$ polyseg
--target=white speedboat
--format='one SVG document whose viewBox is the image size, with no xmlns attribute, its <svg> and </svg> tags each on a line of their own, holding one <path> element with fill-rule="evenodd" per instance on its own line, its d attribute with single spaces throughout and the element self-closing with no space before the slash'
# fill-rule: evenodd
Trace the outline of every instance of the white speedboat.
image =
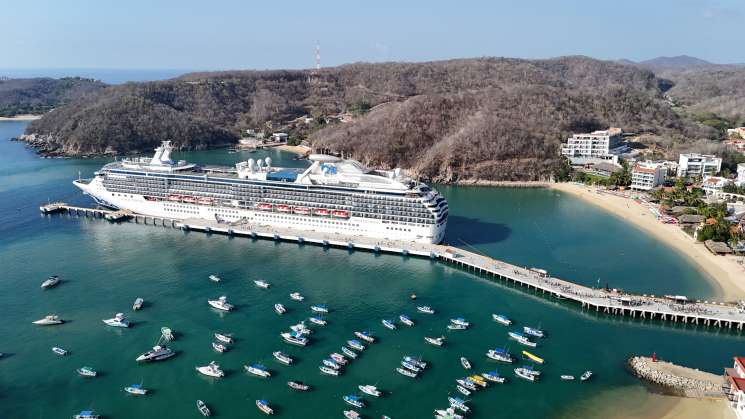
<svg viewBox="0 0 745 419">
<path fill-rule="evenodd" d="M 359 413 L 353 410 L 345 410 L 347 411 L 343 411 L 344 417 L 348 419 L 360 419 L 361 417 Z"/>
<path fill-rule="evenodd" d="M 465 401 L 457 397 L 448 397 L 448 402 L 450 403 L 451 407 L 455 408 L 465 413 L 469 412 L 470 408 L 467 406 Z"/>
<path fill-rule="evenodd" d="M 337 364 L 341 365 L 345 365 L 349 362 L 348 361 L 344 356 L 338 353 L 330 353 L 330 358 L 334 360 Z"/>
<path fill-rule="evenodd" d="M 575 379 L 576 378 L 572 375 L 562 375 L 560 376 L 561 380 L 567 381 L 571 381 Z"/>
<path fill-rule="evenodd" d="M 494 360 L 503 362 L 512 363 L 513 359 L 512 355 L 505 349 L 496 348 L 489 350 L 486 354 L 486 356 Z"/>
<path fill-rule="evenodd" d="M 366 406 L 365 405 L 361 398 L 355 395 L 346 395 L 342 397 L 344 398 L 343 399 L 346 403 L 358 408 L 363 408 Z"/>
<path fill-rule="evenodd" d="M 144 300 L 141 298 L 137 298 L 134 302 L 132 307 L 134 311 L 140 310 L 143 306 L 144 304 Z"/>
<path fill-rule="evenodd" d="M 341 365 L 340 365 L 334 361 L 335 360 L 328 358 L 330 359 L 326 359 L 322 360 L 323 365 L 324 365 L 335 370 L 339 370 L 341 369 Z"/>
<path fill-rule="evenodd" d="M 233 343 L 232 335 L 228 334 L 214 333 L 214 338 L 219 341 L 223 343 L 229 344 Z"/>
<path fill-rule="evenodd" d="M 289 326 L 292 331 L 301 335 L 310 335 L 313 331 L 307 327 L 304 322 L 305 321 L 302 321 L 297 324 Z"/>
<path fill-rule="evenodd" d="M 508 332 L 508 335 L 514 340 L 526 346 L 532 347 L 536 347 L 537 343 L 531 341 L 525 336 L 519 333 L 515 332 Z"/>
<path fill-rule="evenodd" d="M 421 371 L 421 368 L 416 365 L 413 364 L 406 361 L 401 361 L 401 366 L 413 372 L 418 373 Z"/>
<path fill-rule="evenodd" d="M 268 415 L 273 415 L 273 409 L 271 409 L 267 401 L 265 400 L 256 400 L 256 405 L 259 410 L 264 413 Z"/>
<path fill-rule="evenodd" d="M 207 376 L 218 378 L 224 377 L 225 373 L 221 370 L 219 365 L 213 361 L 208 364 L 209 365 L 196 367 L 196 370 L 200 373 Z"/>
<path fill-rule="evenodd" d="M 460 317 L 452 319 L 451 318 L 450 322 L 455 325 L 466 327 L 466 328 L 470 326 L 470 323 L 465 320 L 464 318 Z"/>
<path fill-rule="evenodd" d="M 274 351 L 273 354 L 274 358 L 281 363 L 286 365 L 290 365 L 293 363 L 293 359 L 289 356 L 280 351 Z"/>
<path fill-rule="evenodd" d="M 380 397 L 383 393 L 379 390 L 378 390 L 376 386 L 372 385 L 359 385 L 358 387 L 363 393 L 376 397 Z"/>
<path fill-rule="evenodd" d="M 343 346 L 342 345 L 341 350 L 344 354 L 352 359 L 356 359 L 358 355 L 358 354 L 345 346 Z"/>
<path fill-rule="evenodd" d="M 535 336 L 533 337 L 543 338 L 545 335 L 544 331 L 538 328 L 534 328 L 526 326 L 524 326 L 523 329 L 524 333 L 528 335 Z"/>
<path fill-rule="evenodd" d="M 224 344 L 216 342 L 212 342 L 212 346 L 215 351 L 221 353 L 223 353 L 227 351 L 228 349 L 228 347 Z"/>
<path fill-rule="evenodd" d="M 353 333 L 355 334 L 355 336 L 369 343 L 374 343 L 376 339 L 372 337 L 368 331 L 363 331 L 361 332 L 357 331 Z"/>
<path fill-rule="evenodd" d="M 456 385 L 456 389 L 462 394 L 466 396 L 469 396 L 471 393 L 471 391 L 467 389 L 460 385 Z"/>
<path fill-rule="evenodd" d="M 418 306 L 417 309 L 418 312 L 426 314 L 434 314 L 435 312 L 435 310 L 428 306 Z"/>
<path fill-rule="evenodd" d="M 78 374 L 84 377 L 96 377 L 97 373 L 94 369 L 90 367 L 85 366 L 80 368 L 79 367 L 76 371 L 78 372 Z"/>
<path fill-rule="evenodd" d="M 407 326 L 413 326 L 414 324 L 414 323 L 408 316 L 404 315 L 400 315 L 399 318 L 401 322 L 402 323 Z"/>
<path fill-rule="evenodd" d="M 304 297 L 298 292 L 294 292 L 290 294 L 290 298 L 293 300 L 298 301 L 303 301 L 304 299 Z"/>
<path fill-rule="evenodd" d="M 148 391 L 148 390 L 142 387 L 141 384 L 134 384 L 132 385 L 124 388 L 125 391 L 131 394 L 138 395 L 146 395 Z"/>
<path fill-rule="evenodd" d="M 589 371 L 585 371 L 580 377 L 581 382 L 582 381 L 586 381 L 590 379 L 592 377 L 593 373 L 594 372 L 587 370 Z"/>
<path fill-rule="evenodd" d="M 464 378 L 460 378 L 455 381 L 460 385 L 464 387 L 473 391 L 476 391 L 477 389 L 476 385 L 472 382 L 471 382 Z"/>
<path fill-rule="evenodd" d="M 324 320 L 319 317 L 311 316 L 309 319 L 310 322 L 315 324 L 318 325 L 323 326 L 327 325 L 327 321 Z"/>
<path fill-rule="evenodd" d="M 52 347 L 52 349 L 51 350 L 56 354 L 60 356 L 64 356 L 69 352 L 64 349 L 59 347 Z"/>
<path fill-rule="evenodd" d="M 454 408 L 450 407 L 446 409 L 438 409 L 434 411 L 435 417 L 435 419 L 463 419 L 463 416 L 458 414 L 455 412 Z"/>
<path fill-rule="evenodd" d="M 460 361 L 464 369 L 471 369 L 471 365 L 467 358 L 461 356 Z"/>
<path fill-rule="evenodd" d="M 287 310 L 286 309 L 281 303 L 278 303 L 274 305 L 275 312 L 280 315 L 284 314 Z"/>
<path fill-rule="evenodd" d="M 416 366 L 423 369 L 427 367 L 427 363 L 422 361 L 420 358 L 416 358 L 412 356 L 403 356 L 403 360 Z"/>
<path fill-rule="evenodd" d="M 306 346 L 309 340 L 302 335 L 295 332 L 285 332 L 280 334 L 284 341 L 291 344 L 299 346 Z"/>
<path fill-rule="evenodd" d="M 443 346 L 445 337 L 434 338 L 432 337 L 424 337 L 424 338 L 426 342 L 439 347 Z"/>
<path fill-rule="evenodd" d="M 383 326 L 391 330 L 395 330 L 396 328 L 396 326 L 392 320 L 384 319 L 380 322 L 382 322 Z"/>
<path fill-rule="evenodd" d="M 287 384 L 290 388 L 300 391 L 308 391 L 310 388 L 310 386 L 305 384 L 301 382 L 292 381 L 288 381 Z"/>
<path fill-rule="evenodd" d="M 322 374 L 323 373 L 327 375 L 337 376 L 341 373 L 339 371 L 325 366 L 323 365 L 319 366 L 319 368 Z"/>
<path fill-rule="evenodd" d="M 270 286 L 271 285 L 267 282 L 262 280 L 255 280 L 254 282 L 257 287 L 264 289 L 268 289 Z"/>
<path fill-rule="evenodd" d="M 168 342 L 175 340 L 175 336 L 170 328 L 166 327 L 162 327 L 161 330 L 161 335 L 164 340 Z"/>
<path fill-rule="evenodd" d="M 448 330 L 463 330 L 467 329 L 467 327 L 462 325 L 454 324 L 449 324 L 447 327 Z"/>
<path fill-rule="evenodd" d="M 252 365 L 248 365 L 244 366 L 247 372 L 260 377 L 265 378 L 271 377 L 271 373 L 268 371 L 266 367 L 260 364 L 250 364 Z"/>
<path fill-rule="evenodd" d="M 357 340 L 353 339 L 347 341 L 347 345 L 351 348 L 358 351 L 363 351 L 365 348 L 365 346 L 361 344 L 362 343 Z"/>
<path fill-rule="evenodd" d="M 227 297 L 225 296 L 221 296 L 216 300 L 208 300 L 208 304 L 214 308 L 223 311 L 231 311 L 234 307 L 233 305 L 227 302 Z"/>
<path fill-rule="evenodd" d="M 486 372 L 481 374 L 484 378 L 490 381 L 500 383 L 504 383 L 505 379 L 504 377 L 501 377 L 497 371 L 489 371 L 491 372 Z"/>
<path fill-rule="evenodd" d="M 213 274 L 212 274 L 208 277 L 210 281 L 218 283 L 222 281 L 221 277 L 217 275 Z"/>
<path fill-rule="evenodd" d="M 72 416 L 73 418 L 74 419 L 99 419 L 102 417 L 90 410 L 86 410 Z"/>
<path fill-rule="evenodd" d="M 508 326 L 512 324 L 512 322 L 507 316 L 499 314 L 492 314 L 492 316 L 493 320 L 501 324 Z"/>
<path fill-rule="evenodd" d="M 515 368 L 514 371 L 516 375 L 517 376 L 531 382 L 535 381 L 537 376 L 530 369 L 523 367 L 521 368 Z"/>
<path fill-rule="evenodd" d="M 407 369 L 401 367 L 397 367 L 396 370 L 398 373 L 408 377 L 415 378 L 417 377 L 417 373 Z"/>
<path fill-rule="evenodd" d="M 197 408 L 200 413 L 204 416 L 206 417 L 211 416 L 211 412 L 204 402 L 201 400 L 197 400 Z"/>
<path fill-rule="evenodd" d="M 107 325 L 113 327 L 118 327 L 127 328 L 130 326 L 130 322 L 126 319 L 123 313 L 117 313 L 114 318 L 104 319 L 103 322 Z"/>
<path fill-rule="evenodd" d="M 320 304 L 316 305 L 312 305 L 311 308 L 312 311 L 318 313 L 328 313 L 329 311 L 326 305 Z"/>
<path fill-rule="evenodd" d="M 137 362 L 146 362 L 159 361 L 167 359 L 177 354 L 172 350 L 163 345 L 156 345 L 149 351 L 140 355 L 136 359 Z"/>
<path fill-rule="evenodd" d="M 45 289 L 53 287 L 59 284 L 60 280 L 60 279 L 57 275 L 53 275 L 49 277 L 41 284 L 41 288 Z"/>
<path fill-rule="evenodd" d="M 59 316 L 50 314 L 41 319 L 37 320 L 31 323 L 38 325 L 56 325 L 61 324 L 64 322 Z"/>
</svg>

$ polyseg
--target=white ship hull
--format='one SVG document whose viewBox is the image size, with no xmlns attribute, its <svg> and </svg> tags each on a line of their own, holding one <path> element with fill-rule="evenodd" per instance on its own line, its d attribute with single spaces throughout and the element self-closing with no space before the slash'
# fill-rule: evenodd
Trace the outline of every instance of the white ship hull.
<svg viewBox="0 0 745 419">
<path fill-rule="evenodd" d="M 165 201 L 149 201 L 142 195 L 114 193 L 107 190 L 98 176 L 89 181 L 73 181 L 74 185 L 103 205 L 119 209 L 125 209 L 137 214 L 183 220 L 190 219 L 201 219 L 211 221 L 218 219 L 232 222 L 244 219 L 249 223 L 257 225 L 355 236 L 371 237 L 386 240 L 407 241 L 425 243 L 439 243 L 444 239 L 447 219 L 438 224 L 422 227 L 359 217 L 343 219 L 238 208 Z"/>
</svg>

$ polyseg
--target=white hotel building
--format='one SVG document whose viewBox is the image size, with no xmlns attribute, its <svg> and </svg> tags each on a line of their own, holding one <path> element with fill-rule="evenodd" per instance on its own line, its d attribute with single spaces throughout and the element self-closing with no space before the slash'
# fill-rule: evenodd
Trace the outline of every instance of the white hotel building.
<svg viewBox="0 0 745 419">
<path fill-rule="evenodd" d="M 727 398 L 729 405 L 734 412 L 737 419 L 745 419 L 745 358 L 741 357 L 734 357 L 733 368 L 725 368 L 725 375 L 724 373 L 725 382 L 723 386 L 723 390 Z"/>
<path fill-rule="evenodd" d="M 689 153 L 687 154 L 680 154 L 678 166 L 678 177 L 699 177 L 703 178 L 707 176 L 712 176 L 721 171 L 722 159 L 712 155 L 705 155 L 693 153 Z"/>
<path fill-rule="evenodd" d="M 561 154 L 569 159 L 572 165 L 580 165 L 601 163 L 604 162 L 618 164 L 618 154 L 624 151 L 626 147 L 622 145 L 623 140 L 621 130 L 617 128 L 612 128 L 608 130 L 597 131 L 587 134 L 574 134 L 571 138 L 567 139 L 567 143 L 562 145 Z"/>
<path fill-rule="evenodd" d="M 632 171 L 632 181 L 630 187 L 633 189 L 647 191 L 663 184 L 668 168 L 664 163 L 648 161 L 637 162 Z"/>
</svg>

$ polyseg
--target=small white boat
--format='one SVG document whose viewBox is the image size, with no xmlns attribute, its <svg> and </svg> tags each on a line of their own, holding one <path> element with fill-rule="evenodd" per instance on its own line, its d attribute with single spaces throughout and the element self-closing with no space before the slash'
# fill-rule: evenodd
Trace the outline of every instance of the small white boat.
<svg viewBox="0 0 745 419">
<path fill-rule="evenodd" d="M 462 394 L 466 396 L 469 396 L 471 393 L 472 392 L 460 385 L 456 385 L 456 389 Z"/>
<path fill-rule="evenodd" d="M 49 277 L 41 284 L 41 288 L 45 289 L 53 287 L 59 284 L 60 280 L 60 279 L 57 275 L 53 275 Z"/>
<path fill-rule="evenodd" d="M 290 381 L 286 384 L 291 388 L 300 391 L 308 391 L 310 388 L 310 386 L 305 384 L 301 382 L 291 381 Z"/>
<path fill-rule="evenodd" d="M 473 391 L 476 391 L 477 389 L 476 385 L 473 382 L 469 381 L 465 378 L 460 378 L 455 381 L 460 385 Z"/>
<path fill-rule="evenodd" d="M 214 338 L 219 341 L 223 343 L 229 344 L 233 343 L 233 340 L 230 334 L 228 334 L 214 333 Z"/>
<path fill-rule="evenodd" d="M 358 408 L 363 408 L 366 406 L 365 405 L 361 398 L 355 395 L 346 395 L 342 397 L 344 398 L 343 399 L 346 403 Z"/>
<path fill-rule="evenodd" d="M 254 364 L 250 365 L 244 366 L 247 372 L 260 377 L 265 378 L 271 377 L 271 373 L 268 371 L 266 367 L 260 364 Z"/>
<path fill-rule="evenodd" d="M 358 355 L 358 354 L 345 346 L 344 345 L 341 349 L 341 350 L 344 354 L 352 359 L 356 359 Z"/>
<path fill-rule="evenodd" d="M 486 379 L 490 381 L 499 383 L 503 383 L 505 382 L 505 378 L 500 376 L 497 371 L 492 371 L 490 372 L 482 373 L 481 375 Z"/>
<path fill-rule="evenodd" d="M 226 374 L 221 370 L 219 365 L 213 361 L 208 365 L 204 366 L 196 367 L 196 370 L 200 373 L 204 375 L 217 378 L 222 378 Z"/>
<path fill-rule="evenodd" d="M 593 373 L 593 372 L 588 370 L 583 373 L 580 378 L 581 381 L 586 381 L 590 379 L 592 377 Z"/>
<path fill-rule="evenodd" d="M 172 350 L 163 345 L 156 345 L 149 351 L 140 355 L 136 359 L 137 362 L 144 362 L 159 361 L 167 359 L 177 354 Z"/>
<path fill-rule="evenodd" d="M 519 333 L 515 332 L 508 332 L 508 335 L 514 340 L 526 346 L 532 347 L 536 347 L 537 343 L 531 341 L 525 336 Z"/>
<path fill-rule="evenodd" d="M 471 369 L 471 365 L 467 358 L 461 356 L 460 361 L 464 369 Z"/>
<path fill-rule="evenodd" d="M 51 350 L 56 354 L 60 356 L 64 356 L 69 352 L 64 349 L 59 347 L 52 347 L 52 349 Z"/>
<path fill-rule="evenodd" d="M 38 325 L 58 325 L 63 323 L 64 322 L 59 316 L 50 314 L 41 319 L 37 320 L 31 323 Z"/>
<path fill-rule="evenodd" d="M 383 326 L 391 330 L 395 330 L 396 329 L 396 325 L 390 320 L 384 319 L 380 322 L 382 322 Z"/>
<path fill-rule="evenodd" d="M 463 330 L 467 329 L 467 327 L 462 325 L 454 324 L 449 324 L 447 327 L 448 330 Z"/>
<path fill-rule="evenodd" d="M 469 412 L 470 408 L 467 406 L 465 401 L 459 398 L 455 397 L 448 397 L 448 402 L 450 403 L 451 407 L 455 408 L 465 413 Z"/>
<path fill-rule="evenodd" d="M 368 331 L 363 331 L 361 332 L 357 331 L 353 333 L 355 334 L 355 336 L 369 343 L 374 343 L 376 339 L 372 337 Z"/>
<path fill-rule="evenodd" d="M 418 373 L 421 371 L 421 368 L 414 364 L 410 363 L 406 361 L 401 361 L 401 366 L 413 372 Z"/>
<path fill-rule="evenodd" d="M 323 365 L 324 365 L 335 370 L 340 370 L 341 368 L 341 366 L 332 359 L 324 359 L 325 360 L 322 360 Z"/>
<path fill-rule="evenodd" d="M 144 301 L 142 298 L 137 298 L 134 302 L 132 307 L 134 311 L 140 310 L 143 307 Z"/>
<path fill-rule="evenodd" d="M 561 380 L 567 381 L 571 381 L 575 379 L 576 378 L 572 375 L 562 375 L 560 376 Z"/>
<path fill-rule="evenodd" d="M 396 370 L 398 373 L 408 377 L 415 378 L 417 377 L 417 373 L 407 369 L 401 367 L 397 367 Z"/>
<path fill-rule="evenodd" d="M 274 305 L 275 312 L 280 315 L 284 314 L 287 310 L 286 309 L 281 303 L 278 303 Z"/>
<path fill-rule="evenodd" d="M 211 412 L 204 402 L 201 400 L 197 400 L 197 408 L 200 413 L 204 416 L 206 417 L 211 416 Z"/>
<path fill-rule="evenodd" d="M 290 298 L 293 300 L 298 301 L 302 301 L 304 300 L 304 296 L 303 296 L 298 292 L 294 292 L 290 294 Z"/>
<path fill-rule="evenodd" d="M 463 416 L 458 414 L 455 412 L 454 408 L 450 407 L 446 409 L 438 409 L 434 411 L 435 417 L 435 419 L 463 419 Z"/>
<path fill-rule="evenodd" d="M 289 356 L 280 351 L 274 351 L 273 354 L 274 358 L 281 363 L 286 365 L 290 365 L 293 363 L 293 359 Z"/>
<path fill-rule="evenodd" d="M 434 338 L 430 337 L 424 337 L 424 338 L 426 342 L 439 347 L 443 346 L 445 337 Z"/>
<path fill-rule="evenodd" d="M 338 353 L 331 353 L 330 356 L 336 363 L 341 365 L 345 365 L 349 362 L 348 361 L 344 356 Z"/>
<path fill-rule="evenodd" d="M 313 331 L 307 327 L 304 322 L 305 321 L 302 321 L 297 324 L 289 326 L 291 330 L 301 335 L 310 335 Z"/>
<path fill-rule="evenodd" d="M 208 304 L 214 308 L 223 311 L 231 311 L 234 307 L 233 305 L 227 302 L 227 297 L 225 296 L 221 296 L 216 300 L 208 300 Z"/>
<path fill-rule="evenodd" d="M 285 332 L 280 334 L 284 341 L 288 343 L 300 346 L 306 346 L 308 342 L 308 339 L 298 333 L 294 332 Z"/>
<path fill-rule="evenodd" d="M 378 390 L 376 386 L 372 385 L 359 385 L 358 387 L 363 393 L 376 397 L 380 397 L 383 393 L 379 390 Z"/>
<path fill-rule="evenodd" d="M 264 289 L 268 289 L 270 286 L 271 285 L 267 282 L 262 280 L 255 280 L 254 282 L 257 287 Z"/>
<path fill-rule="evenodd" d="M 486 356 L 494 360 L 503 362 L 512 363 L 513 359 L 512 355 L 505 349 L 496 348 L 489 350 L 486 354 Z"/>
<path fill-rule="evenodd" d="M 309 319 L 310 322 L 315 324 L 318 325 L 323 326 L 327 325 L 327 321 L 324 320 L 319 317 L 311 316 Z"/>
<path fill-rule="evenodd" d="M 73 418 L 74 419 L 99 419 L 102 417 L 90 410 L 85 410 L 87 411 L 81 411 L 81 412 L 77 414 L 72 416 Z"/>
<path fill-rule="evenodd" d="M 256 400 L 256 405 L 259 410 L 264 413 L 268 415 L 273 415 L 273 409 L 270 408 L 267 401 L 265 400 Z"/>
<path fill-rule="evenodd" d="M 322 313 L 328 313 L 329 311 L 326 305 L 320 304 L 318 305 L 313 305 L 312 304 L 311 309 L 313 312 Z"/>
<path fill-rule="evenodd" d="M 117 313 L 114 318 L 107 319 L 101 320 L 107 325 L 113 327 L 118 327 L 127 328 L 130 326 L 130 322 L 126 319 L 123 313 Z"/>
<path fill-rule="evenodd" d="M 533 373 L 533 371 L 523 367 L 524 368 L 515 368 L 514 371 L 517 376 L 526 380 L 532 382 L 536 380 L 537 375 Z"/>
<path fill-rule="evenodd" d="M 417 358 L 413 357 L 408 355 L 403 357 L 403 360 L 416 366 L 423 369 L 427 367 L 428 363 L 424 362 L 419 358 Z"/>
<path fill-rule="evenodd" d="M 221 343 L 216 342 L 212 342 L 212 346 L 215 351 L 221 353 L 223 353 L 227 351 L 228 349 L 229 348 L 225 345 Z"/>
<path fill-rule="evenodd" d="M 506 316 L 499 314 L 492 314 L 492 316 L 493 320 L 501 324 L 508 326 L 512 324 L 512 321 Z"/>
<path fill-rule="evenodd" d="M 348 419 L 360 419 L 361 417 L 359 413 L 353 410 L 345 410 L 347 411 L 343 411 L 344 417 Z"/>
<path fill-rule="evenodd" d="M 212 274 L 208 277 L 210 281 L 218 283 L 222 281 L 221 277 L 217 276 L 219 275 Z"/>
<path fill-rule="evenodd" d="M 131 394 L 138 395 L 146 395 L 148 391 L 148 390 L 142 387 L 141 384 L 134 384 L 132 385 L 124 388 L 125 391 Z"/>
<path fill-rule="evenodd" d="M 417 309 L 418 312 L 426 314 L 434 314 L 435 312 L 435 310 L 428 306 L 418 306 Z"/>
<path fill-rule="evenodd" d="M 175 339 L 175 337 L 171 329 L 167 327 L 162 327 L 161 329 L 161 333 L 162 337 L 164 340 L 169 342 Z"/>
<path fill-rule="evenodd" d="M 458 318 L 450 319 L 451 324 L 466 327 L 470 327 L 470 323 L 465 320 L 464 318 L 460 317 Z"/>
<path fill-rule="evenodd" d="M 85 366 L 80 368 L 79 367 L 76 371 L 78 372 L 78 374 L 84 377 L 96 377 L 97 373 L 94 369 L 90 367 Z"/>
<path fill-rule="evenodd" d="M 414 323 L 408 316 L 404 315 L 400 315 L 399 318 L 400 322 L 407 326 L 413 326 L 414 324 Z"/>
<path fill-rule="evenodd" d="M 347 341 L 347 345 L 351 348 L 358 351 L 363 351 L 365 348 L 365 346 L 361 344 L 362 343 L 354 339 Z"/>
<path fill-rule="evenodd" d="M 337 376 L 341 373 L 339 371 L 325 366 L 323 365 L 322 364 L 319 368 L 319 370 L 323 373 L 327 375 Z"/>
<path fill-rule="evenodd" d="M 543 338 L 545 335 L 544 331 L 537 328 L 527 327 L 529 326 L 524 326 L 523 329 L 524 333 L 525 333 L 532 336 L 540 338 Z"/>
</svg>

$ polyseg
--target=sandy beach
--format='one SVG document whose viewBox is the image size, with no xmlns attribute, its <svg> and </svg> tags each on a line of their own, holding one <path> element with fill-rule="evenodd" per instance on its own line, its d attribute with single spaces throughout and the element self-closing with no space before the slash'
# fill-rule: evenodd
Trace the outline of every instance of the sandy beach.
<svg viewBox="0 0 745 419">
<path fill-rule="evenodd" d="M 40 119 L 42 115 L 22 114 L 23 115 L 18 115 L 11 117 L 0 117 L 0 121 L 28 121 Z"/>
<path fill-rule="evenodd" d="M 700 268 L 715 286 L 716 298 L 731 301 L 745 299 L 745 267 L 737 263 L 742 257 L 714 255 L 707 250 L 702 243 L 696 241 L 675 225 L 660 223 L 649 209 L 633 200 L 606 193 L 601 193 L 593 187 L 570 183 L 557 183 L 549 185 L 552 189 L 570 194 L 602 208 L 645 231 L 683 254 Z"/>
<path fill-rule="evenodd" d="M 276 148 L 281 150 L 286 151 L 300 155 L 304 155 L 308 154 L 311 150 L 309 147 L 300 145 L 296 146 L 288 145 L 281 145 L 276 147 Z"/>
</svg>

